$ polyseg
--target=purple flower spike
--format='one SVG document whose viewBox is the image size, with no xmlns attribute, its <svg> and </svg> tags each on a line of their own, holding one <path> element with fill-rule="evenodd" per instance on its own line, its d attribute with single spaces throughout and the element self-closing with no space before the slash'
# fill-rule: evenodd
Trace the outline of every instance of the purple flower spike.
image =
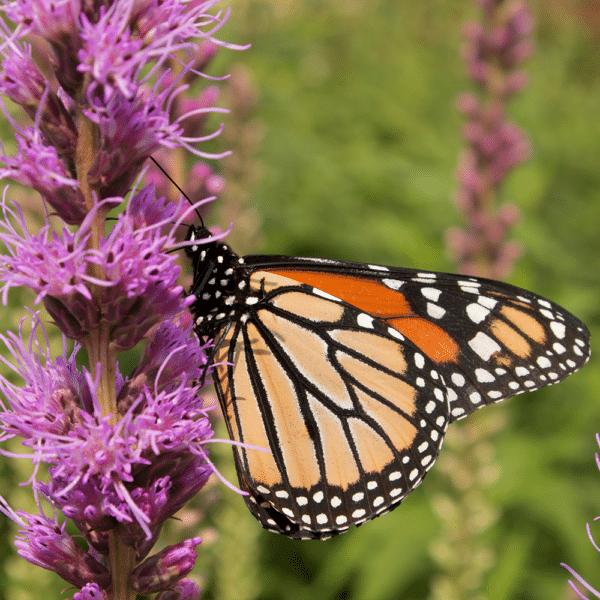
<svg viewBox="0 0 600 600">
<path fill-rule="evenodd" d="M 87 333 L 98 326 L 99 316 L 89 288 L 88 263 L 91 259 L 91 252 L 87 249 L 90 232 L 91 218 L 84 222 L 75 234 L 65 227 L 61 235 L 51 232 L 49 223 L 36 235 L 29 234 L 24 216 L 17 206 L 13 211 L 4 204 L 2 208 L 5 220 L 0 222 L 0 239 L 9 251 L 11 256 L 0 256 L 0 281 L 4 282 L 3 289 L 3 304 L 7 304 L 7 295 L 10 288 L 16 286 L 27 286 L 36 293 L 36 302 L 43 300 L 48 310 L 66 334 L 75 339 L 82 339 Z M 18 226 L 19 230 L 12 224 L 13 219 Z"/>
<path fill-rule="evenodd" d="M 54 571 L 70 584 L 81 587 L 93 582 L 101 589 L 110 587 L 110 575 L 108 569 L 97 561 L 92 555 L 82 550 L 69 534 L 65 530 L 65 526 L 60 526 L 53 520 L 41 515 L 34 515 L 21 511 L 10 514 L 5 507 L 0 507 L 2 511 L 23 527 L 19 532 L 15 544 L 18 550 L 18 554 L 32 564 Z"/>
<path fill-rule="evenodd" d="M 533 21 L 524 3 L 519 0 L 496 0 L 489 2 L 479 1 L 483 15 L 482 23 L 471 23 L 465 27 L 465 44 L 462 51 L 468 73 L 480 90 L 480 98 L 471 93 L 463 93 L 457 100 L 457 107 L 468 119 L 463 129 L 463 136 L 468 146 L 462 154 L 457 169 L 458 186 L 454 196 L 455 205 L 462 212 L 468 229 L 451 228 L 447 233 L 447 244 L 458 263 L 458 270 L 463 273 L 501 279 L 509 273 L 521 250 L 515 242 L 504 240 L 510 228 L 518 218 L 517 210 L 511 205 L 511 219 L 506 219 L 507 205 L 496 206 L 498 190 L 509 171 L 528 158 L 530 153 L 529 144 L 521 130 L 506 118 L 506 103 L 510 96 L 522 89 L 526 83 L 526 75 L 515 68 L 532 54 L 532 44 L 528 37 L 533 28 Z"/>
<path fill-rule="evenodd" d="M 71 156 L 75 153 L 76 137 L 76 127 L 66 108 L 56 94 L 49 90 L 49 84 L 32 58 L 30 45 L 25 45 L 22 49 L 16 43 L 12 46 L 13 50 L 3 62 L 0 72 L 0 92 L 17 104 L 21 105 L 32 120 L 38 121 L 40 130 L 51 143 L 59 156 Z M 5 48 L 4 54 L 8 55 Z"/>
<path fill-rule="evenodd" d="M 202 540 L 199 536 L 166 548 L 159 553 L 147 559 L 132 572 L 131 579 L 131 586 L 137 593 L 148 594 L 168 590 L 175 583 L 186 576 L 193 568 L 197 555 L 194 548 L 200 544 Z"/>
<path fill-rule="evenodd" d="M 183 297 L 183 288 L 176 284 L 180 269 L 175 263 L 176 256 L 166 252 L 175 243 L 174 232 L 163 233 L 164 224 L 173 216 L 173 206 L 167 206 L 160 222 L 137 230 L 134 221 L 128 211 L 120 216 L 111 233 L 101 245 L 96 255 L 90 258 L 90 263 L 95 264 L 104 272 L 105 287 L 100 299 L 99 307 L 102 317 L 113 329 L 111 347 L 117 351 L 129 349 L 139 342 L 151 328 L 172 318 L 190 305 L 191 299 Z"/>
<path fill-rule="evenodd" d="M 120 413 L 124 414 L 137 399 L 150 382 L 154 382 L 156 393 L 165 390 L 178 381 L 182 373 L 187 372 L 192 381 L 200 380 L 204 375 L 207 346 L 200 348 L 190 336 L 191 322 L 183 329 L 179 329 L 171 323 L 165 323 L 159 327 L 154 336 L 145 349 L 140 362 L 133 371 L 129 379 L 120 390 L 117 401 Z"/>
<path fill-rule="evenodd" d="M 155 600 L 199 600 L 201 592 L 200 588 L 195 583 L 188 579 L 183 579 L 175 584 L 171 589 L 160 593 L 155 598 Z"/>
<path fill-rule="evenodd" d="M 18 154 L 10 157 L 5 154 L 3 148 L 0 162 L 4 163 L 4 168 L 0 168 L 0 179 L 9 177 L 18 182 L 39 192 L 42 196 L 67 224 L 81 224 L 86 212 L 84 201 L 81 192 L 77 187 L 77 181 L 71 177 L 66 167 L 65 161 L 61 159 L 56 148 L 47 144 L 39 129 L 30 127 L 24 128 L 19 127 L 8 114 L 3 104 L 1 108 L 7 118 L 13 125 L 16 131 L 15 136 L 18 148 Z"/>
<path fill-rule="evenodd" d="M 98 584 L 92 583 L 94 584 L 87 584 L 82 587 L 81 591 L 74 595 L 72 600 L 106 600 L 107 596 L 105 591 L 99 588 Z"/>
<path fill-rule="evenodd" d="M 5 307 L 13 287 L 29 287 L 63 334 L 63 355 L 53 356 L 44 324 L 33 310 L 21 321 L 18 332 L 1 335 L 0 361 L 13 371 L 11 378 L 0 377 L 0 454 L 30 460 L 34 470 L 29 480 L 40 510 L 36 516 L 12 509 L 0 497 L 0 511 L 20 525 L 17 552 L 29 562 L 55 572 L 78 590 L 72 600 L 132 600 L 137 592 L 158 593 L 161 600 L 197 600 L 201 590 L 186 577 L 194 565 L 199 538 L 184 541 L 149 557 L 165 523 L 205 485 L 213 470 L 206 447 L 214 436 L 198 389 L 210 375 L 208 351 L 193 332 L 188 308 L 194 300 L 178 283 L 180 269 L 176 261 L 185 233 L 180 226 L 224 188 L 223 180 L 204 164 L 192 205 L 158 196 L 154 186 L 140 184 L 150 154 L 184 148 L 204 159 L 227 155 L 209 153 L 198 145 L 217 136 L 221 129 L 204 131 L 208 114 L 227 110 L 215 107 L 218 78 L 202 73 L 219 47 L 242 48 L 216 39 L 230 12 L 216 9 L 219 0 L 117 0 L 93 2 L 74 0 L 19 0 L 5 3 L 0 21 L 0 93 L 21 107 L 29 123 L 16 122 L 0 98 L 0 108 L 14 131 L 16 154 L 9 157 L 0 144 L 0 178 L 11 178 L 41 195 L 44 224 L 38 231 L 5 191 L 0 206 L 0 240 L 7 251 L 0 258 L 0 289 Z M 139 364 L 125 374 L 119 370 L 120 353 L 140 343 L 144 343 Z M 24 454 L 17 455 L 1 444 L 20 437 Z M 33 53 L 26 37 L 43 38 L 45 52 Z M 183 96 L 199 77 L 210 82 L 187 99 Z M 54 520 L 43 516 L 43 502 L 56 511 Z M 78 528 L 77 542 L 66 532 Z"/>
</svg>

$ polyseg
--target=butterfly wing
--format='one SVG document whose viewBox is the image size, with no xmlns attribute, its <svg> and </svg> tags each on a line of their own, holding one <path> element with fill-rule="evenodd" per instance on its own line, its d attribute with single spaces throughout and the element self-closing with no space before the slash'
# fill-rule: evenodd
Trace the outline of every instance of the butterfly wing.
<svg viewBox="0 0 600 600">
<path fill-rule="evenodd" d="M 216 385 L 231 437 L 244 445 L 233 449 L 241 486 L 248 494 L 246 504 L 265 528 L 299 539 L 329 537 L 393 509 L 416 487 L 437 458 L 447 424 L 485 405 L 559 381 L 580 368 L 589 358 L 589 333 L 585 325 L 561 307 L 537 295 L 497 281 L 462 276 L 348 262 L 271 256 L 253 256 L 238 260 L 244 280 L 228 279 L 244 292 L 228 298 L 228 309 L 214 315 Z"/>
<path fill-rule="evenodd" d="M 316 538 L 325 539 L 392 509 L 417 485 L 436 460 L 449 419 L 449 396 L 432 361 L 385 322 L 374 319 L 368 329 L 362 325 L 362 310 L 280 275 L 259 271 L 251 275 L 251 287 L 266 294 L 243 319 L 222 328 L 216 339 L 216 383 L 231 437 L 252 447 L 234 447 L 241 488 L 250 493 L 246 500 L 251 511 L 266 528 L 296 539 Z M 414 377 L 415 362 L 425 367 L 418 380 Z"/>
</svg>

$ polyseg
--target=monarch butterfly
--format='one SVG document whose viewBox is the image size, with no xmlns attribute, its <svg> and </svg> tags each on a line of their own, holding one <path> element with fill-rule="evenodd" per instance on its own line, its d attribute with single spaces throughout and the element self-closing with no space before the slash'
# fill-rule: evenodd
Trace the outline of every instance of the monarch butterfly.
<svg viewBox="0 0 600 600">
<path fill-rule="evenodd" d="M 297 539 L 326 539 L 393 509 L 418 485 L 437 458 L 448 424 L 487 404 L 560 381 L 583 366 L 589 357 L 589 332 L 582 322 L 559 306 L 535 294 L 502 282 L 473 277 L 324 259 L 277 256 L 239 256 L 220 241 L 211 240 L 208 229 L 191 227 L 188 238 L 198 243 L 185 247 L 195 269 L 190 293 L 197 298 L 192 306 L 197 336 L 214 340 L 215 386 L 231 439 L 246 444 L 234 447 L 235 465 L 248 508 L 266 529 Z"/>
</svg>

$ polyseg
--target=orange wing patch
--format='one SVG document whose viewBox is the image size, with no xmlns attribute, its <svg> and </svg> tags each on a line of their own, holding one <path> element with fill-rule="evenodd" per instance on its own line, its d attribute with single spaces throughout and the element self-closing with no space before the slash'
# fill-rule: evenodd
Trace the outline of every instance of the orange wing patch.
<svg viewBox="0 0 600 600">
<path fill-rule="evenodd" d="M 501 314 L 507 318 L 511 323 L 515 325 L 518 330 L 526 334 L 531 339 L 540 344 L 544 344 L 546 341 L 546 334 L 544 328 L 536 318 L 525 312 L 509 306 L 506 306 L 501 309 Z"/>
<path fill-rule="evenodd" d="M 410 448 L 414 441 L 417 435 L 417 428 L 399 413 L 393 410 L 380 401 L 376 400 L 371 396 L 360 390 L 357 390 L 357 395 L 362 407 L 369 416 L 374 419 L 390 439 L 397 450 L 404 450 Z M 393 401 L 394 404 L 398 405 L 399 401 Z"/>
<path fill-rule="evenodd" d="M 517 330 L 507 323 L 498 319 L 494 319 L 490 324 L 490 331 L 509 351 L 524 359 L 531 355 L 532 349 L 530 344 Z"/>
<path fill-rule="evenodd" d="M 329 484 L 338 486 L 345 490 L 360 479 L 360 473 L 340 420 L 316 399 L 312 395 L 308 394 L 309 405 L 317 424 L 322 447 L 322 455 L 325 467 L 326 477 Z"/>
<path fill-rule="evenodd" d="M 292 486 L 309 489 L 320 481 L 321 475 L 315 450 L 297 401 L 294 387 L 292 382 L 264 340 L 259 334 L 254 325 L 249 324 L 247 329 L 252 339 L 252 350 L 257 360 L 258 371 L 272 415 L 282 457 L 285 464 L 288 480 Z M 254 435 L 252 429 L 256 424 L 249 420 L 244 426 L 244 442 L 255 443 L 247 438 Z M 237 381 L 239 366 L 233 378 Z M 254 397 L 249 403 L 257 404 Z M 274 482 L 267 481 L 268 485 L 272 486 Z M 248 455 L 254 451 L 247 451 Z M 248 432 L 245 428 L 248 424 Z"/>
<path fill-rule="evenodd" d="M 386 286 L 378 281 L 354 276 L 305 271 L 277 270 L 276 274 L 284 277 L 290 281 L 305 283 L 330 294 L 362 310 L 375 317 L 385 321 L 420 348 L 424 353 L 437 363 L 456 362 L 460 352 L 458 344 L 443 328 L 415 314 L 403 294 Z"/>
<path fill-rule="evenodd" d="M 358 452 L 363 470 L 367 473 L 379 473 L 394 460 L 394 455 L 390 448 L 381 437 L 374 432 L 364 421 L 354 418 L 350 418 L 348 423 L 352 437 Z"/>
<path fill-rule="evenodd" d="M 321 273 L 306 271 L 277 270 L 276 274 L 281 275 L 291 280 L 307 284 L 326 292 L 378 318 L 389 318 L 407 316 L 415 316 L 403 294 L 389 288 L 377 281 L 348 275 L 342 275 L 331 273 Z"/>
<path fill-rule="evenodd" d="M 249 374 L 243 340 L 238 339 L 235 349 L 237 358 L 234 378 L 230 379 L 228 375 L 228 365 L 218 363 L 226 360 L 231 339 L 230 333 L 217 352 L 216 358 L 217 384 L 223 412 L 226 419 L 231 438 L 237 441 L 267 449 L 270 447 L 263 417 L 256 401 Z M 253 477 L 271 487 L 282 483 L 281 475 L 271 452 L 251 449 L 245 449 L 234 445 L 234 451 L 241 463 L 247 462 L 248 468 Z M 241 456 L 245 456 L 245 462 Z"/>
<path fill-rule="evenodd" d="M 410 340 L 417 346 L 430 358 L 437 363 L 452 362 L 456 362 L 460 353 L 460 348 L 452 336 L 435 323 L 419 317 L 402 318 L 386 319 L 387 323 Z"/>
</svg>

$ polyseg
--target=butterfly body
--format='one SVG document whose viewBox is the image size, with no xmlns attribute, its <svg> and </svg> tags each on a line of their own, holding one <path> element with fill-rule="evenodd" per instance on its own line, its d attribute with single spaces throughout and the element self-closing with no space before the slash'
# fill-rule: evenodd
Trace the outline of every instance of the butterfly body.
<svg viewBox="0 0 600 600">
<path fill-rule="evenodd" d="M 278 256 L 237 256 L 225 243 L 205 240 L 210 235 L 207 229 L 191 229 L 190 238 L 200 242 L 187 250 L 195 269 L 191 293 L 197 297 L 192 307 L 197 335 L 214 340 L 215 384 L 231 438 L 252 447 L 234 447 L 236 466 L 248 507 L 264 527 L 295 539 L 325 539 L 391 510 L 417 486 L 437 458 L 448 424 L 488 404 L 559 381 L 582 366 L 589 356 L 589 333 L 581 322 L 556 304 L 514 286 L 486 279 L 342 261 Z"/>
</svg>

